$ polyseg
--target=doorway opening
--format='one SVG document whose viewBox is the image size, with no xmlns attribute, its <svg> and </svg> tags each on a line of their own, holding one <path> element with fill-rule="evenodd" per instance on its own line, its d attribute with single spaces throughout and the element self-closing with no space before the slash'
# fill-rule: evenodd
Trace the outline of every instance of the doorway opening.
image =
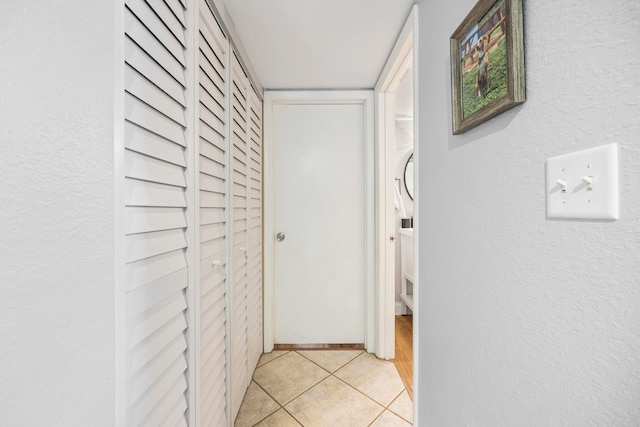
<svg viewBox="0 0 640 427">
<path fill-rule="evenodd" d="M 394 361 L 408 391 L 412 396 L 413 376 L 413 314 L 415 309 L 414 296 L 415 281 L 414 244 L 414 200 L 416 196 L 414 185 L 414 119 L 413 66 L 406 70 L 402 70 L 400 83 L 394 93 L 394 119 L 395 125 L 394 144 L 394 206 L 395 256 L 394 267 L 395 272 L 394 291 L 395 320 L 394 331 L 395 356 Z M 410 66 L 410 60 L 405 66 Z M 387 181 L 393 177 L 387 176 Z"/>
<path fill-rule="evenodd" d="M 377 104 L 377 139 L 376 143 L 377 165 L 377 250 L 380 302 L 378 358 L 394 359 L 408 390 L 412 390 L 415 403 L 417 391 L 412 388 L 416 374 L 418 312 L 417 300 L 419 288 L 414 261 L 416 253 L 418 234 L 413 232 L 419 228 L 417 223 L 418 193 L 416 188 L 418 159 L 417 126 L 414 117 L 417 113 L 416 84 L 417 69 L 415 57 L 416 45 L 417 12 L 415 6 L 400 35 L 375 88 Z"/>
</svg>

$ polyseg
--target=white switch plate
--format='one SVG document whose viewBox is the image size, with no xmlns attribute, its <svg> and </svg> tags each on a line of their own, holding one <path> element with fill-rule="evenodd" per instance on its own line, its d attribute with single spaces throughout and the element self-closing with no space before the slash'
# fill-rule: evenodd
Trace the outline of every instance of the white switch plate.
<svg viewBox="0 0 640 427">
<path fill-rule="evenodd" d="M 618 182 L 618 166 L 617 143 L 607 145 L 563 155 L 547 159 L 546 168 L 546 208 L 547 218 L 580 219 L 619 219 Z M 593 189 L 589 192 L 587 181 L 591 177 Z M 562 185 L 566 180 L 566 192 L 562 192 Z"/>
</svg>

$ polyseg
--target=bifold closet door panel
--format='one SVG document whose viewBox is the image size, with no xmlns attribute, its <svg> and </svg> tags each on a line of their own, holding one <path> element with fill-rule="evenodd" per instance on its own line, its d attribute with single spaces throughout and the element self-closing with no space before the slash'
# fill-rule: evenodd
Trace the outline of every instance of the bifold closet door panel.
<svg viewBox="0 0 640 427">
<path fill-rule="evenodd" d="M 186 254 L 188 238 L 186 215 L 187 201 L 186 158 L 186 65 L 185 6 L 177 0 L 156 1 L 150 2 L 126 0 L 124 14 L 124 143 L 123 163 L 124 175 L 124 296 L 124 363 L 124 417 L 127 426 L 187 425 L 188 400 L 187 309 L 188 264 Z"/>
<path fill-rule="evenodd" d="M 227 283 L 226 270 L 228 257 L 227 250 L 227 184 L 226 180 L 228 141 L 226 134 L 228 112 L 227 107 L 229 86 L 228 75 L 229 44 L 205 0 L 199 0 L 199 30 L 197 59 L 198 65 L 197 75 L 198 83 L 197 92 L 199 100 L 198 111 L 198 187 L 200 261 L 200 332 L 199 383 L 199 421 L 202 426 L 228 426 L 227 401 L 227 372 L 228 368 L 227 337 L 228 332 L 226 291 Z"/>
<path fill-rule="evenodd" d="M 231 63 L 231 111 L 230 132 L 231 154 L 230 158 L 231 224 L 231 252 L 230 256 L 231 266 L 231 313 L 230 317 L 231 329 L 231 405 L 233 417 L 235 419 L 251 377 L 248 362 L 248 294 L 247 271 L 247 245 L 248 241 L 247 224 L 247 161 L 248 139 L 248 115 L 247 108 L 248 80 L 238 59 L 232 54 Z"/>
<path fill-rule="evenodd" d="M 248 238 L 248 263 L 247 268 L 248 280 L 248 360 L 249 370 L 253 371 L 263 350 L 263 309 L 262 298 L 263 294 L 262 249 L 262 160 L 263 156 L 262 131 L 262 102 L 254 90 L 250 87 L 248 99 L 248 154 L 247 159 L 248 163 L 247 172 L 248 191 L 247 204 Z"/>
</svg>

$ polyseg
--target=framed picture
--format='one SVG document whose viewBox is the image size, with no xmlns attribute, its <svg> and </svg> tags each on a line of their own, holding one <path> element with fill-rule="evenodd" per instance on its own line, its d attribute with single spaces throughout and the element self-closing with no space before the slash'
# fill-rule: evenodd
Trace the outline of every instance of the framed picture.
<svg viewBox="0 0 640 427">
<path fill-rule="evenodd" d="M 452 105 L 452 122 L 453 134 L 460 134 L 509 109 L 525 101 L 525 77 L 523 31 L 522 0 L 479 0 L 450 38 L 451 58 Z"/>
</svg>

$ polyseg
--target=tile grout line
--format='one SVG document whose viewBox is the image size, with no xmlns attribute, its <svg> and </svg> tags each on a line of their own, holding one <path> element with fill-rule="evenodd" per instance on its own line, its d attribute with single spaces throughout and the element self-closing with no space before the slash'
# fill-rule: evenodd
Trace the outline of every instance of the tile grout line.
<svg viewBox="0 0 640 427">
<path fill-rule="evenodd" d="M 357 350 L 361 352 L 362 353 L 354 357 L 339 367 L 333 372 L 336 372 L 343 368 L 364 354 L 365 354 L 365 350 Z M 313 360 L 300 353 L 296 350 L 293 350 L 297 353 L 309 361 L 333 375 L 333 373 Z"/>
<path fill-rule="evenodd" d="M 335 373 L 344 368 L 366 354 L 368 354 L 364 350 L 358 355 L 338 368 L 333 372 L 329 372 L 328 370 L 312 360 L 307 358 L 303 354 L 297 353 L 326 371 L 332 376 L 355 391 L 373 402 L 384 409 L 376 416 L 368 426 L 369 426 L 381 417 L 387 410 L 401 419 L 412 425 L 414 424 L 405 419 L 405 418 L 389 408 L 402 394 L 406 389 L 403 382 L 403 388 L 390 402 L 386 407 L 381 404 L 370 396 L 361 391 L 341 378 L 335 375 Z M 296 399 L 322 382 L 330 377 L 326 377 L 295 398 L 288 402 L 289 403 Z M 399 377 L 401 376 L 394 365 L 394 366 Z"/>
<path fill-rule="evenodd" d="M 276 403 L 279 405 L 279 408 L 274 411 L 275 412 L 270 413 L 263 418 L 261 419 L 253 425 L 254 427 L 258 424 L 262 422 L 274 414 L 280 409 L 284 409 L 283 408 L 277 400 L 276 400 L 252 377 L 252 382 L 253 382 L 270 398 Z"/>
<path fill-rule="evenodd" d="M 286 355 L 287 354 L 291 352 L 289 351 L 285 351 L 284 353 L 266 362 L 261 365 L 257 365 L 256 368 L 257 369 L 270 363 Z M 267 353 L 263 353 L 263 355 L 265 354 Z M 254 371 L 255 373 L 255 370 Z M 253 379 L 253 376 L 252 377 Z"/>
<path fill-rule="evenodd" d="M 361 391 L 341 378 L 333 375 L 367 353 L 363 352 L 362 354 L 354 358 L 350 361 L 346 363 L 330 375 L 333 376 L 352 389 L 364 396 L 378 405 L 383 408 L 382 412 L 377 415 L 372 422 L 368 425 L 370 426 L 383 415 L 385 411 L 389 411 L 401 419 L 412 425 L 414 424 L 402 416 L 389 408 L 406 390 L 404 383 L 401 391 L 391 400 L 387 406 L 384 406 L 370 396 Z M 401 376 L 394 365 L 394 366 L 399 377 Z"/>
<path fill-rule="evenodd" d="M 291 352 L 295 352 L 300 356 L 314 364 L 329 374 L 328 376 L 322 379 L 283 404 L 282 404 L 273 396 L 269 393 L 252 377 L 252 381 L 256 383 L 272 400 L 281 407 L 278 409 L 282 409 L 290 415 L 297 422 L 302 425 L 298 419 L 285 408 L 285 406 L 304 394 L 328 378 L 332 375 L 329 371 L 306 357 L 295 350 L 291 350 L 259 366 L 260 367 L 264 366 L 273 361 Z M 262 422 L 279 410 L 277 410 L 257 422 L 254 426 Z"/>
<path fill-rule="evenodd" d="M 269 393 L 252 377 L 252 381 L 270 398 L 280 407 L 269 414 L 253 425 L 254 427 L 273 415 L 281 409 L 290 416 L 299 424 L 304 427 L 304 425 L 290 412 L 284 407 L 303 395 L 329 378 L 333 377 L 350 388 L 379 406 L 383 410 L 367 425 L 370 426 L 383 416 L 384 412 L 388 411 L 413 426 L 413 423 L 407 420 L 402 416 L 389 408 L 402 394 L 406 389 L 403 384 L 403 390 L 392 399 L 388 405 L 384 406 L 374 399 L 339 377 L 334 374 L 338 372 L 367 353 L 363 351 L 359 354 L 336 369 L 332 372 L 318 363 L 295 350 L 290 350 L 263 364 L 256 367 L 256 369 L 270 363 L 291 352 L 295 353 L 312 363 L 330 375 L 322 379 L 283 404 L 282 404 Z M 399 374 L 396 367 L 396 373 Z"/>
<path fill-rule="evenodd" d="M 334 371 L 331 375 L 332 376 L 349 387 L 353 390 L 370 400 L 382 408 L 382 411 L 367 425 L 370 426 L 383 415 L 385 411 L 389 410 L 389 411 L 403 420 L 409 422 L 401 416 L 397 414 L 393 411 L 389 409 L 389 406 L 395 402 L 398 398 L 405 390 L 404 383 L 403 386 L 403 390 L 399 394 L 394 397 L 386 407 L 381 404 L 370 396 L 361 391 L 354 386 L 350 384 L 345 380 L 335 375 L 338 371 L 342 369 L 367 353 L 363 351 L 363 353 L 354 358 L 353 359 Z M 412 425 L 414 423 L 409 423 Z"/>
<path fill-rule="evenodd" d="M 404 387 L 402 391 L 393 399 L 385 409 L 389 411 L 403 420 L 407 422 L 413 426 L 413 422 L 406 419 L 401 415 L 390 409 L 390 406 L 399 399 L 402 394 L 406 391 L 406 387 Z"/>
</svg>

